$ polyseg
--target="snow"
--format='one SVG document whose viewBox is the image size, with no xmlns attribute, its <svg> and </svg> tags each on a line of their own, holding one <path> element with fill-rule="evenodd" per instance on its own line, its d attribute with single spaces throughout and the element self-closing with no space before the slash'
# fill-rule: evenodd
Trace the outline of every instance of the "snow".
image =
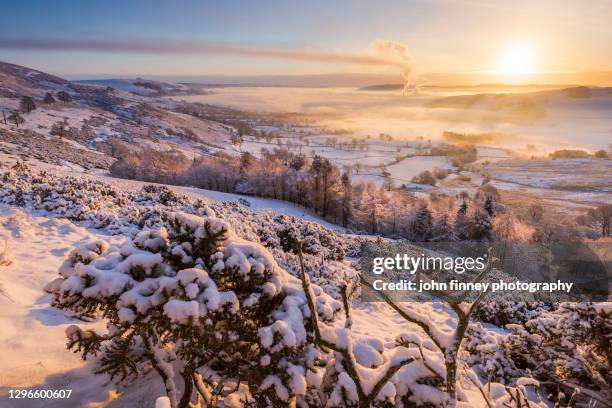
<svg viewBox="0 0 612 408">
<path fill-rule="evenodd" d="M 49 306 L 50 297 L 43 292 L 43 286 L 57 275 L 57 271 L 70 250 L 75 244 L 93 239 L 90 232 L 65 220 L 32 215 L 16 208 L 0 205 L 0 225 L 10 237 L 13 264 L 0 266 L 0 362 L 0 387 L 19 387 L 66 388 L 58 385 L 67 383 L 72 384 L 74 393 L 71 401 L 76 405 L 105 400 L 109 386 L 103 385 L 103 378 L 92 377 L 89 365 L 82 361 L 78 355 L 66 352 L 64 331 L 72 324 L 77 322 L 81 325 L 96 327 L 96 324 L 89 324 L 68 318 L 64 314 Z M 39 400 L 22 401 L 21 406 L 37 407 Z M 61 407 L 64 402 L 58 400 L 45 403 L 47 407 Z"/>
<path fill-rule="evenodd" d="M 164 313 L 169 317 L 172 322 L 186 324 L 194 321 L 198 319 L 200 315 L 199 308 L 199 303 L 196 301 L 183 301 L 174 299 L 167 302 L 164 306 Z"/>
<path fill-rule="evenodd" d="M 172 408 L 171 403 L 169 398 L 165 396 L 157 398 L 157 399 L 155 403 L 155 408 Z"/>
<path fill-rule="evenodd" d="M 40 296 L 46 283 L 54 279 L 59 269 L 61 277 L 46 288 L 66 293 L 59 297 L 81 292 L 83 296 L 95 298 L 118 297 L 117 307 L 120 323 L 131 323 L 158 305 L 172 324 L 205 326 L 208 315 L 222 310 L 235 314 L 245 307 L 256 307 L 266 297 L 284 296 L 271 315 L 269 324 L 258 328 L 258 340 L 265 353 L 261 358 L 262 366 L 276 368 L 270 357 L 285 349 L 297 350 L 307 342 L 305 322 L 308 311 L 299 280 L 285 268 L 287 254 L 241 238 L 243 232 L 234 231 L 233 222 L 224 221 L 214 215 L 236 211 L 242 224 L 266 220 L 265 215 L 236 207 L 198 208 L 197 214 L 165 209 L 165 224 L 155 224 L 111 238 L 94 229 L 87 230 L 76 224 L 85 222 L 77 217 L 74 222 L 53 216 L 68 214 L 71 218 L 78 214 L 66 198 L 59 196 L 53 200 L 63 200 L 62 207 L 49 206 L 47 211 L 35 209 L 33 201 L 26 210 L 5 206 L 1 207 L 0 224 L 9 231 L 15 260 L 2 276 L 0 301 L 7 305 L 2 312 L 0 324 L 8 329 L 0 334 L 0 375 L 10 371 L 9 383 L 14 382 L 23 358 L 8 354 L 16 348 L 29 356 L 33 365 L 41 355 L 49 365 L 35 380 L 22 373 L 34 385 L 42 383 L 47 374 L 65 375 L 66 370 L 85 368 L 79 359 L 65 359 L 63 331 L 70 336 L 85 335 L 90 332 L 78 331 L 72 325 L 77 322 L 82 328 L 97 328 L 98 323 L 82 323 L 49 307 L 49 296 Z M 322 326 L 322 337 L 353 353 L 365 392 L 371 389 L 387 368 L 408 358 L 415 360 L 400 369 L 382 388 L 378 398 L 393 403 L 398 397 L 411 393 L 411 401 L 417 404 L 445 405 L 448 395 L 435 387 L 418 381 L 434 374 L 445 377 L 444 357 L 418 326 L 403 319 L 385 303 L 369 303 L 355 302 L 351 311 L 353 324 L 350 330 L 343 327 L 341 303 L 330 296 L 322 286 L 312 285 L 311 289 Z M 272 388 L 279 398 L 287 400 L 290 395 L 303 395 L 307 385 L 320 385 L 325 371 L 312 363 L 317 357 L 306 351 L 308 369 L 285 360 L 278 363 L 287 377 L 270 374 L 264 379 L 264 387 Z M 457 321 L 448 306 L 441 302 L 398 304 L 408 314 L 429 326 L 436 341 L 447 349 L 452 343 Z M 251 295 L 238 299 L 232 290 L 220 291 L 211 275 L 233 272 L 246 282 L 253 279 L 260 283 Z M 192 249 L 212 234 L 219 234 L 219 247 L 212 253 L 210 270 L 204 268 L 201 260 L 193 260 Z M 356 385 L 344 370 L 340 370 L 330 396 L 330 402 L 338 402 L 343 396 L 356 397 Z M 83 396 L 88 402 L 108 400 L 109 386 L 101 387 L 96 378 L 82 383 Z M 179 270 L 164 266 L 160 253 L 167 250 L 180 255 L 180 261 L 195 266 Z M 458 395 L 475 403 L 481 400 L 477 393 L 460 387 Z M 151 196 L 132 196 L 135 202 L 161 209 Z M 28 336 L 20 335 L 24 330 L 51 340 L 43 345 Z M 56 193 L 57 183 L 49 178 L 40 191 Z M 507 335 L 496 328 L 484 328 L 486 338 Z M 106 210 L 118 215 L 131 210 L 125 206 L 117 209 L 109 205 Z M 415 346 L 396 347 L 397 336 Z M 100 214 L 90 211 L 85 221 L 92 222 Z M 344 262 L 338 272 L 349 273 L 351 265 Z M 102 184 L 94 184 L 99 191 L 106 191 Z M 294 221 L 286 218 L 285 223 L 291 226 Z M 162 363 L 172 367 L 161 355 Z M 352 238 L 337 236 L 338 241 Z"/>
</svg>

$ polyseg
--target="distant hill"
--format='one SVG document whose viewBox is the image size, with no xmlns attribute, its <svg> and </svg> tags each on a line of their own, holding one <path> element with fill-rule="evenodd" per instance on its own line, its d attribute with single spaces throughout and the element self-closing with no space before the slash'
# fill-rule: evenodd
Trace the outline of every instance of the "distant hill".
<svg viewBox="0 0 612 408">
<path fill-rule="evenodd" d="M 404 85 L 402 84 L 383 84 L 379 85 L 375 85 L 362 87 L 357 90 L 361 91 L 392 91 L 399 90 L 403 89 Z"/>
<path fill-rule="evenodd" d="M 187 84 L 173 83 L 139 78 L 131 79 L 110 78 L 110 79 L 77 80 L 72 82 L 79 84 L 103 87 L 108 87 L 132 93 L 137 95 L 148 96 L 167 96 L 182 95 L 198 93 L 209 93 L 204 89 L 205 85 L 195 84 Z"/>
<path fill-rule="evenodd" d="M 0 61 L 0 95 L 9 98 L 24 94 L 28 95 L 33 94 L 37 96 L 44 92 L 65 90 L 69 87 L 70 82 L 64 79 L 36 70 L 13 64 Z"/>
<path fill-rule="evenodd" d="M 434 85 L 428 84 L 419 85 L 419 89 L 423 90 L 440 91 L 448 90 L 459 91 L 479 91 L 477 92 L 488 91 L 512 90 L 519 91 L 535 91 L 559 89 L 572 88 L 579 88 L 578 86 L 570 84 L 557 85 L 555 84 L 514 84 L 492 83 L 487 84 L 467 85 Z M 362 87 L 357 90 L 361 91 L 393 91 L 402 90 L 403 84 L 380 84 Z"/>
</svg>

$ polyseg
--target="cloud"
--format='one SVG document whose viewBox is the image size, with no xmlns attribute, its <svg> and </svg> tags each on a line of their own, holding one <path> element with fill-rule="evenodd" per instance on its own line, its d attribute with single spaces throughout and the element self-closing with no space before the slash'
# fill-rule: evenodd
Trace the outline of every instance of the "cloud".
<svg viewBox="0 0 612 408">
<path fill-rule="evenodd" d="M 23 51 L 50 51 L 67 52 L 71 51 L 92 52 L 155 54 L 180 54 L 203 55 L 211 54 L 232 55 L 295 60 L 334 64 L 344 64 L 395 67 L 403 68 L 406 63 L 405 57 L 407 53 L 405 47 L 395 43 L 379 41 L 373 43 L 373 52 L 363 54 L 305 49 L 254 47 L 236 44 L 202 41 L 187 41 L 115 40 L 92 40 L 82 39 L 60 40 L 34 39 L 14 39 L 0 38 L 0 49 L 9 49 Z"/>
</svg>

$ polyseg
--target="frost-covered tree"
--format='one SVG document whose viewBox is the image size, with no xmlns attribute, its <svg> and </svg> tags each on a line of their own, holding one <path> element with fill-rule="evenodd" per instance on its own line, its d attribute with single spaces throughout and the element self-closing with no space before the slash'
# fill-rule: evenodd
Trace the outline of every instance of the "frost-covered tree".
<svg viewBox="0 0 612 408">
<path fill-rule="evenodd" d="M 347 227 L 353 216 L 352 212 L 353 198 L 353 187 L 351 181 L 350 176 L 348 172 L 344 172 L 341 179 L 342 193 L 341 214 L 341 218 L 342 226 Z"/>
<path fill-rule="evenodd" d="M 453 241 L 461 241 L 469 239 L 469 222 L 467 214 L 468 207 L 467 202 L 463 200 L 457 212 L 453 225 L 453 233 L 452 237 Z"/>
<path fill-rule="evenodd" d="M 243 174 L 249 173 L 248 172 L 254 161 L 254 157 L 250 152 L 246 151 L 241 153 L 240 158 L 240 173 Z"/>
<path fill-rule="evenodd" d="M 495 205 L 491 196 L 487 196 L 483 206 L 484 209 L 490 217 L 493 217 L 495 213 Z"/>
<path fill-rule="evenodd" d="M 449 216 L 447 212 L 440 213 L 436 216 L 432 226 L 431 241 L 438 242 L 448 242 L 452 240 L 452 235 L 453 229 L 449 219 Z"/>
<path fill-rule="evenodd" d="M 53 124 L 51 128 L 50 133 L 51 135 L 58 136 L 61 140 L 66 135 L 68 126 L 67 119 L 63 119 L 62 121 L 58 121 Z"/>
<path fill-rule="evenodd" d="M 479 210 L 474 213 L 473 221 L 470 223 L 469 230 L 469 238 L 476 241 L 491 241 L 492 224 L 488 213 L 484 211 Z"/>
<path fill-rule="evenodd" d="M 417 210 L 414 217 L 412 224 L 412 232 L 414 239 L 420 241 L 424 242 L 429 240 L 431 236 L 432 222 L 432 217 L 431 212 L 427 203 L 422 203 Z"/>
<path fill-rule="evenodd" d="M 607 237 L 611 235 L 612 215 L 612 205 L 608 204 L 602 204 L 594 209 L 590 209 L 587 214 L 593 221 L 593 224 L 599 228 L 601 232 L 602 237 Z"/>
<path fill-rule="evenodd" d="M 388 208 L 386 207 L 387 199 L 384 189 L 379 189 L 372 183 L 370 184 L 362 184 L 358 186 L 355 208 L 357 216 L 360 222 L 360 226 L 371 233 L 378 233 L 383 225 L 382 220 L 386 219 L 386 215 Z"/>
<path fill-rule="evenodd" d="M 330 209 L 332 201 L 340 180 L 338 168 L 332 165 L 328 159 L 315 154 L 309 172 L 312 177 L 312 188 L 315 205 L 315 209 L 319 211 L 324 218 L 327 215 Z"/>
<path fill-rule="evenodd" d="M 402 333 L 396 339 L 396 344 L 406 347 L 416 346 L 421 356 L 422 361 L 428 371 L 433 374 L 431 382 L 445 385 L 445 391 L 449 398 L 438 404 L 443 406 L 448 404 L 455 405 L 462 392 L 458 379 L 461 363 L 459 357 L 470 324 L 470 320 L 486 293 L 480 293 L 473 302 L 467 302 L 464 294 L 457 296 L 446 296 L 444 299 L 456 317 L 456 326 L 451 333 L 442 333 L 436 325 L 427 317 L 413 309 L 410 305 L 402 305 L 395 301 L 384 291 L 376 291 L 378 295 L 405 320 L 419 327 L 432 343 L 426 348 L 422 339 L 414 333 Z M 439 369 L 430 365 L 425 357 L 424 348 L 437 351 L 444 357 L 444 368 Z M 488 253 L 488 260 L 486 265 L 475 280 L 484 279 L 493 269 L 494 258 L 491 248 Z M 373 289 L 372 283 L 365 276 L 360 275 L 361 282 Z M 473 378 L 472 382 L 478 387 L 478 381 Z"/>
<path fill-rule="evenodd" d="M 19 108 L 21 112 L 28 113 L 29 113 L 36 109 L 36 105 L 34 101 L 31 97 L 25 95 L 21 97 L 20 102 Z"/>
</svg>

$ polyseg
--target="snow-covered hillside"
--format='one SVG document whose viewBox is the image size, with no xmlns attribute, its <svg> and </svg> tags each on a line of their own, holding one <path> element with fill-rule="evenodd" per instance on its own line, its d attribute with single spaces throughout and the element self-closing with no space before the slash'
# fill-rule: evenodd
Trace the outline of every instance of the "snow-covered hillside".
<svg viewBox="0 0 612 408">
<path fill-rule="evenodd" d="M 253 353 L 237 360 L 227 357 L 221 366 L 211 363 L 193 378 L 201 398 L 212 398 L 213 389 L 221 383 L 218 406 L 244 406 L 247 400 L 270 406 L 298 404 L 313 406 L 444 406 L 453 402 L 448 386 L 449 370 L 458 370 L 455 392 L 458 406 L 546 406 L 553 400 L 579 399 L 564 382 L 564 395 L 550 394 L 549 364 L 539 359 L 532 336 L 549 337 L 549 353 L 557 353 L 553 363 L 567 368 L 565 375 L 574 380 L 587 364 L 594 364 L 593 356 L 572 356 L 572 343 L 590 340 L 589 327 L 610 327 L 610 307 L 569 304 L 556 308 L 524 305 L 517 308 L 487 304 L 477 318 L 508 325 L 505 329 L 477 322 L 471 323 L 460 352 L 453 358 L 458 327 L 463 324 L 462 311 L 442 302 L 400 305 L 361 302 L 353 296 L 358 274 L 355 263 L 361 242 L 374 238 L 344 235 L 306 220 L 251 210 L 231 201 L 196 200 L 197 190 L 185 197 L 163 186 L 115 183 L 111 185 L 90 177 L 72 177 L 50 165 L 42 173 L 20 165 L 4 166 L 0 175 L 0 217 L 8 247 L 7 262 L 0 267 L 2 281 L 1 387 L 74 388 L 73 406 L 153 406 L 157 397 L 166 395 L 175 402 L 184 388 L 181 376 L 193 350 L 207 352 L 209 345 L 192 348 L 186 340 L 197 334 L 190 331 L 209 320 L 246 319 L 247 310 L 257 311 L 258 327 L 245 326 L 237 333 L 218 327 L 219 335 L 243 339 Z M 147 327 L 161 327 L 159 342 L 152 350 L 166 386 L 151 368 L 145 349 L 135 343 L 128 367 L 136 367 L 135 382 L 108 381 L 108 377 L 87 375 L 95 369 L 120 375 L 122 365 L 111 350 L 124 344 L 112 340 L 114 332 L 146 339 L 138 318 L 154 318 Z M 587 398 L 604 401 L 609 390 L 597 381 L 608 381 L 604 362 L 597 362 L 593 374 L 581 379 Z M 226 285 L 239 270 L 245 280 L 265 278 L 254 287 Z M 89 358 L 85 363 L 65 350 L 64 330 L 70 342 Z M 320 334 L 313 330 L 308 297 L 314 296 Z M 295 244 L 301 241 L 307 279 L 303 277 Z M 100 357 L 89 356 L 88 347 L 99 347 L 85 339 L 100 339 Z M 526 352 L 537 361 L 524 367 L 517 357 Z M 223 369 L 239 370 L 245 376 L 237 378 Z M 227 309 L 220 306 L 226 301 L 239 302 Z M 52 401 L 48 406 L 66 406 L 64 401 Z M 215 236 L 221 235 L 204 246 L 202 239 Z M 108 365 L 111 361 L 119 363 L 118 373 Z M 217 353 L 231 346 L 223 340 Z M 37 401 L 23 401 L 23 406 L 36 406 Z M 104 317 L 96 312 L 98 307 L 110 313 Z M 268 296 L 280 302 L 261 303 Z M 579 320 L 591 322 L 591 326 L 579 326 Z M 557 338 L 560 331 L 567 341 Z"/>
</svg>

